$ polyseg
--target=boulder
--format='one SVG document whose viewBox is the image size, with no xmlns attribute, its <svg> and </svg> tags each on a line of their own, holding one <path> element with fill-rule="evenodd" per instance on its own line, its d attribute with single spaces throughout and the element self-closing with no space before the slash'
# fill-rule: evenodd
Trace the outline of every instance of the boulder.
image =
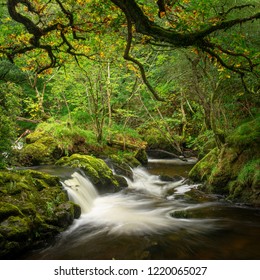
<svg viewBox="0 0 260 280">
<path fill-rule="evenodd" d="M 23 250 L 44 244 L 53 237 L 66 229 L 72 223 L 75 218 L 79 218 L 80 214 L 80 207 L 69 200 L 67 194 L 62 187 L 58 178 L 37 171 L 27 170 L 21 171 L 0 171 L 0 216 L 0 258 L 7 258 L 15 256 L 22 252 Z"/>
<path fill-rule="evenodd" d="M 36 131 L 26 136 L 26 143 L 24 147 L 20 150 L 16 151 L 19 163 L 24 166 L 30 166 L 43 165 L 52 164 L 64 154 L 64 153 L 60 147 L 58 142 L 51 136 L 45 134 L 47 133 Z"/>
<path fill-rule="evenodd" d="M 92 156 L 86 155 L 74 154 L 69 157 L 64 157 L 57 161 L 56 164 L 62 166 L 68 166 L 81 169 L 93 184 L 94 184 L 100 194 L 101 193 L 114 192 L 120 190 L 120 187 L 118 182 L 113 174 L 112 170 L 107 165 L 104 160 Z"/>
</svg>

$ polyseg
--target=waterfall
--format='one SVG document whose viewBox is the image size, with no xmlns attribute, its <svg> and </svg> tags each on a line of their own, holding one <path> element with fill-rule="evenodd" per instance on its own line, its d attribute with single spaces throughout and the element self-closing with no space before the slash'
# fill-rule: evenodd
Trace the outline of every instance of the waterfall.
<svg viewBox="0 0 260 280">
<path fill-rule="evenodd" d="M 134 176 L 134 181 L 128 180 L 127 179 L 129 188 L 136 191 L 140 191 L 149 195 L 151 195 L 161 197 L 165 195 L 167 191 L 167 190 L 179 187 L 179 186 L 183 185 L 183 180 L 180 180 L 175 182 L 171 182 L 167 184 L 161 180 L 160 179 L 157 175 L 152 175 L 149 173 L 143 168 L 137 168 L 133 170 Z"/>
<path fill-rule="evenodd" d="M 90 182 L 88 178 L 76 172 L 72 174 L 70 179 L 65 180 L 63 184 L 67 191 L 71 200 L 80 205 L 82 212 L 80 219 L 76 220 L 66 234 L 73 233 L 77 235 L 80 231 L 81 235 L 85 231 L 89 231 L 90 228 L 104 230 L 109 234 L 138 234 L 162 232 L 181 227 L 188 222 L 180 219 L 175 219 L 169 214 L 174 210 L 183 210 L 188 206 L 181 200 L 175 199 L 175 195 L 168 195 L 167 192 L 171 189 L 175 189 L 176 194 L 181 194 L 193 187 L 186 185 L 183 180 L 175 182 L 164 182 L 156 175 L 152 175 L 143 168 L 140 167 L 133 170 L 134 176 L 134 181 L 128 180 L 128 188 L 120 192 L 111 194 L 98 195 L 94 185 Z"/>
<path fill-rule="evenodd" d="M 64 176 L 60 177 L 69 195 L 70 199 L 81 206 L 82 214 L 79 219 L 75 219 L 70 227 L 57 238 L 53 244 L 43 250 L 33 252 L 29 257 L 33 259 L 101 260 L 106 259 L 184 259 L 227 258 L 234 259 L 241 256 L 247 259 L 251 256 L 259 258 L 259 251 L 256 245 L 259 237 L 259 211 L 254 214 L 242 207 L 238 209 L 217 200 L 194 200 L 186 192 L 198 186 L 190 184 L 184 179 L 177 181 L 162 181 L 160 176 L 150 174 L 144 167 L 133 168 L 133 181 L 128 179 L 128 187 L 116 193 L 98 194 L 92 183 L 79 171 L 64 169 Z M 59 169 L 51 167 L 47 172 L 61 174 Z M 247 214 L 241 224 L 241 213 Z M 236 244 L 245 244 L 241 247 Z M 226 243 L 224 238 L 228 238 Z"/>
<path fill-rule="evenodd" d="M 177 200 L 175 201 L 173 197 L 166 199 L 168 190 L 174 188 L 178 189 L 181 186 L 183 186 L 183 181 L 166 183 L 160 180 L 158 176 L 149 174 L 144 168 L 136 168 L 133 170 L 134 176 L 134 181 L 128 180 L 128 188 L 121 192 L 110 194 L 99 195 L 92 184 L 88 179 L 77 172 L 72 174 L 72 178 L 64 181 L 64 185 L 68 192 L 70 199 L 81 206 L 82 212 L 81 218 L 76 220 L 68 232 L 81 232 L 88 231 L 91 227 L 105 230 L 111 234 L 138 234 L 149 233 L 168 230 L 173 227 L 178 227 L 182 226 L 183 222 L 174 223 L 174 219 L 170 215 L 170 211 L 174 208 L 183 208 L 183 204 Z"/>
<path fill-rule="evenodd" d="M 77 172 L 74 172 L 71 176 L 71 178 L 64 181 L 63 184 L 64 188 L 68 191 L 69 199 L 76 203 L 80 205 L 82 213 L 86 213 L 90 211 L 92 207 L 94 200 L 98 197 L 98 193 L 93 185 L 88 178 L 84 176 Z"/>
</svg>

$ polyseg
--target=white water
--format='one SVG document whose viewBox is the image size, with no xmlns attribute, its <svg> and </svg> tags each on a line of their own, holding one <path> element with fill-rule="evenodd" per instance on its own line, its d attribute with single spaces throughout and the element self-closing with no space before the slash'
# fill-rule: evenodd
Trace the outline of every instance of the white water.
<svg viewBox="0 0 260 280">
<path fill-rule="evenodd" d="M 68 191 L 69 199 L 80 205 L 82 214 L 83 213 L 87 213 L 92 209 L 94 200 L 98 197 L 98 194 L 95 188 L 88 178 L 83 176 L 77 172 L 76 172 L 72 174 L 71 179 L 65 180 L 63 184 L 64 188 Z"/>
<path fill-rule="evenodd" d="M 209 259 L 251 259 L 249 258 L 259 259 L 259 249 L 257 245 L 259 234 L 259 212 L 239 208 L 216 202 L 208 202 L 199 203 L 190 199 L 186 192 L 192 188 L 196 188 L 196 185 L 189 185 L 184 179 L 177 182 L 162 182 L 159 176 L 152 175 L 140 167 L 134 170 L 134 181 L 128 181 L 129 186 L 120 192 L 100 196 L 88 179 L 76 172 L 69 180 L 65 180 L 63 184 L 67 190 L 71 199 L 81 205 L 82 211 L 81 217 L 77 219 L 69 229 L 58 237 L 53 244 L 46 248 L 29 254 L 26 258 L 33 259 L 51 259 L 84 260 L 91 259 L 95 260 L 104 259 Z M 183 211 L 193 209 L 201 218 L 175 218 L 171 214 L 177 211 Z M 176 217 L 182 217 L 181 213 L 176 213 Z M 66 174 L 65 178 L 71 174 L 71 170 Z M 194 210 L 199 207 L 199 211 Z"/>
<path fill-rule="evenodd" d="M 91 228 L 99 229 L 97 231 L 105 231 L 109 234 L 150 234 L 179 228 L 191 223 L 192 220 L 176 219 L 170 216 L 170 212 L 177 210 L 183 210 L 188 207 L 180 200 L 174 200 L 175 195 L 167 195 L 167 191 L 171 189 L 175 189 L 178 195 L 196 186 L 190 186 L 185 184 L 184 180 L 176 182 L 163 182 L 156 176 L 150 174 L 142 168 L 138 168 L 134 170 L 134 181 L 128 180 L 129 187 L 124 191 L 117 193 L 99 196 L 91 182 L 85 177 L 76 172 L 72 175 L 72 179 L 66 180 L 63 185 L 68 191 L 70 198 L 81 206 L 82 212 L 80 219 L 76 220 L 65 235 L 73 233 L 75 231 L 80 231 L 82 237 L 82 232 L 87 231 Z M 193 230 L 198 230 L 198 226 L 203 228 L 199 220 L 193 222 Z"/>
</svg>

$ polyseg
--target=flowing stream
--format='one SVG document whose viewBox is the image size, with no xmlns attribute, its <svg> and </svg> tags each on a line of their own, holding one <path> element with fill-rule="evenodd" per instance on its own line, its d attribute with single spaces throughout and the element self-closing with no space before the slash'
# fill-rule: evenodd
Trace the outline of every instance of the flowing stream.
<svg viewBox="0 0 260 280">
<path fill-rule="evenodd" d="M 80 218 L 75 221 L 69 229 L 58 237 L 52 245 L 47 248 L 27 253 L 24 258 L 29 259 L 146 259 L 260 259 L 260 245 L 259 241 L 260 227 L 260 210 L 240 205 L 235 205 L 224 201 L 221 197 L 206 195 L 197 190 L 197 185 L 189 184 L 185 177 L 192 166 L 193 161 L 185 163 L 175 160 L 150 160 L 147 168 L 134 168 L 134 181 L 128 180 L 128 187 L 117 193 L 100 195 L 90 181 L 81 172 L 74 172 L 69 176 L 65 176 L 62 180 L 63 186 L 68 192 L 70 199 L 81 205 L 82 213 Z M 170 181 L 169 176 L 179 176 Z"/>
</svg>

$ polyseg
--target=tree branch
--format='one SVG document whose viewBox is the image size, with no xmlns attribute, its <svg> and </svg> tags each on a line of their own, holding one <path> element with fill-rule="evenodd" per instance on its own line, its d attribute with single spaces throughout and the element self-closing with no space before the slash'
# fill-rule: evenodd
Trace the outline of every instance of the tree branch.
<svg viewBox="0 0 260 280">
<path fill-rule="evenodd" d="M 124 59 L 125 59 L 132 62 L 137 65 L 140 71 L 142 79 L 144 83 L 152 94 L 153 94 L 154 98 L 159 101 L 163 101 L 165 100 L 161 97 L 159 95 L 149 82 L 146 76 L 145 70 L 144 67 L 140 61 L 135 58 L 133 58 L 130 54 L 131 47 L 133 35 L 132 32 L 132 24 L 131 19 L 127 11 L 125 11 L 125 13 L 127 21 L 127 27 L 128 33 L 127 38 L 127 42 L 124 54 Z"/>
<path fill-rule="evenodd" d="M 111 0 L 114 4 L 120 8 L 125 14 L 127 13 L 129 18 L 131 18 L 131 22 L 135 25 L 136 31 L 141 34 L 150 36 L 157 41 L 171 44 L 173 46 L 180 47 L 197 46 L 202 44 L 205 37 L 217 31 L 224 30 L 228 29 L 236 25 L 240 24 L 260 18 L 260 13 L 257 13 L 249 17 L 241 18 L 236 19 L 228 21 L 221 21 L 220 23 L 213 25 L 213 24 L 203 30 L 192 32 L 194 33 L 183 33 L 177 32 L 171 28 L 164 28 L 155 23 L 149 19 L 138 5 L 135 0 Z"/>
</svg>

